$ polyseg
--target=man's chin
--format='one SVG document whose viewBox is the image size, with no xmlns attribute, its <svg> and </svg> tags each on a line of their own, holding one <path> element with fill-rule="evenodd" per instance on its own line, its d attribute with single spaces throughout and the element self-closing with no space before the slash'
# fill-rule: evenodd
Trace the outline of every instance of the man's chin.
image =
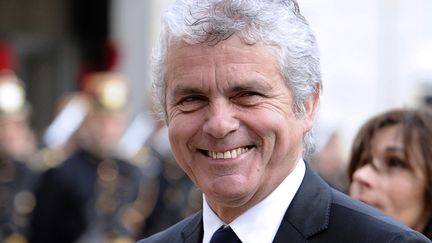
<svg viewBox="0 0 432 243">
<path fill-rule="evenodd" d="M 250 191 L 243 187 L 245 186 L 239 188 L 231 186 L 228 186 L 223 188 L 213 189 L 211 193 L 206 194 L 206 198 L 207 197 L 212 201 L 220 205 L 224 205 L 225 206 L 234 208 L 239 207 L 246 203 L 252 196 L 250 196 L 254 193 L 248 192 Z"/>
</svg>

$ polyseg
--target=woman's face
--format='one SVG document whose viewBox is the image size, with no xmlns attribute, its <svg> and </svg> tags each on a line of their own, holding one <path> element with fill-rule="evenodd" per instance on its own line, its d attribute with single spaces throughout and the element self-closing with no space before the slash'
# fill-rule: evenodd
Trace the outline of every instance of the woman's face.
<svg viewBox="0 0 432 243">
<path fill-rule="evenodd" d="M 351 196 L 375 207 L 379 209 L 403 223 L 416 230 L 422 230 L 426 222 L 425 211 L 424 198 L 426 179 L 421 166 L 425 162 L 417 146 L 411 146 L 416 149 L 411 153 L 410 164 L 405 155 L 406 148 L 403 142 L 403 134 L 401 125 L 391 125 L 378 130 L 372 139 L 371 144 L 371 151 L 364 151 L 362 158 L 352 176 L 352 183 L 349 190 Z"/>
</svg>

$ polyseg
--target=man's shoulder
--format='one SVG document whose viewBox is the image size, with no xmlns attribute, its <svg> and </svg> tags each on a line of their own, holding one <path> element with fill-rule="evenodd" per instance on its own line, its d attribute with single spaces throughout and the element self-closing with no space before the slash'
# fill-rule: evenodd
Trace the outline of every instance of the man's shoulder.
<svg viewBox="0 0 432 243">
<path fill-rule="evenodd" d="M 163 243 L 168 242 L 172 243 L 179 242 L 183 242 L 182 237 L 188 237 L 192 234 L 197 233 L 196 230 L 202 230 L 202 210 L 196 213 L 179 222 L 165 230 L 155 234 L 147 238 L 138 241 L 138 243 Z M 199 231 L 198 234 L 202 234 Z"/>
<path fill-rule="evenodd" d="M 358 238 L 371 242 L 377 242 L 376 239 L 382 239 L 382 242 L 387 242 L 389 238 L 393 238 L 395 242 L 431 242 L 425 237 L 419 233 L 402 224 L 378 210 L 335 190 L 333 190 L 332 195 L 333 199 L 331 209 L 331 216 L 329 224 L 329 228 L 337 231 L 339 237 L 344 238 L 344 237 L 353 239 Z"/>
<path fill-rule="evenodd" d="M 380 211 L 360 201 L 354 199 L 343 193 L 336 190 L 332 189 L 332 214 L 335 217 L 344 217 L 344 220 L 349 220 L 349 218 L 345 218 L 345 216 L 349 216 L 358 223 L 360 224 L 364 221 L 368 222 L 367 226 L 368 225 L 373 224 L 380 224 L 387 225 L 391 228 L 395 227 L 407 230 L 410 228 L 398 222 L 392 218 L 386 215 Z"/>
<path fill-rule="evenodd" d="M 307 166 L 306 172 L 301 186 L 298 191 L 286 213 L 284 227 L 288 232 L 280 232 L 280 239 L 289 239 L 289 237 L 296 234 L 303 239 L 307 238 L 312 242 L 349 242 L 353 243 L 358 242 L 431 242 L 420 233 L 414 231 L 379 211 L 332 188 L 321 179 L 311 168 Z M 309 217 L 303 217 L 306 212 Z"/>
</svg>

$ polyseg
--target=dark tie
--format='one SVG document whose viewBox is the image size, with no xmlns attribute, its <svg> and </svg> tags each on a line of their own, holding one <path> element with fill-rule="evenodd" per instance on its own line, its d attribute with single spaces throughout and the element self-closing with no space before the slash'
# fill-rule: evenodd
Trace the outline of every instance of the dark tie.
<svg viewBox="0 0 432 243">
<path fill-rule="evenodd" d="M 213 235 L 210 241 L 210 243 L 241 243 L 240 239 L 239 239 L 235 233 L 229 226 L 227 227 L 222 226 L 222 227 L 217 230 Z"/>
</svg>

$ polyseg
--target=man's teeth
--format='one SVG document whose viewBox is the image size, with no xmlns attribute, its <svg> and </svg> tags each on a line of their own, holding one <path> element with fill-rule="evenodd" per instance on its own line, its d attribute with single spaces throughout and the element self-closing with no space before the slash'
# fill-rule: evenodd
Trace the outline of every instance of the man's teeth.
<svg viewBox="0 0 432 243">
<path fill-rule="evenodd" d="M 236 158 L 250 149 L 246 147 L 242 147 L 244 148 L 239 148 L 228 151 L 222 152 L 218 152 L 208 151 L 208 156 L 214 159 L 223 159 Z"/>
</svg>

